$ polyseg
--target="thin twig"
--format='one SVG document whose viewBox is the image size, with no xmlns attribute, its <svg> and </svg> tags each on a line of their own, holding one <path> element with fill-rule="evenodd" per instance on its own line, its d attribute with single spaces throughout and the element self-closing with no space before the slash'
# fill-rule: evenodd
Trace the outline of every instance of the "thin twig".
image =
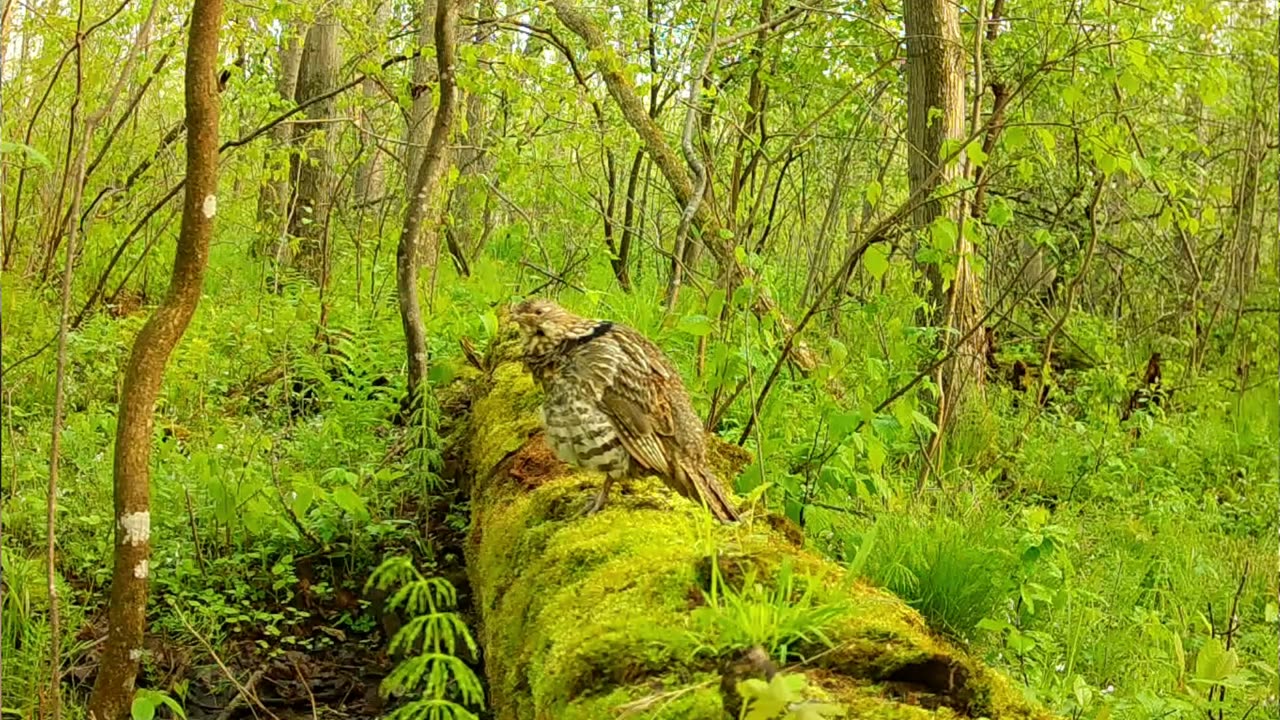
<svg viewBox="0 0 1280 720">
<path fill-rule="evenodd" d="M 325 543 L 308 528 L 303 524 L 292 506 L 286 499 L 280 481 L 278 469 L 278 459 L 273 453 L 270 463 L 271 476 L 278 498 L 292 525 L 317 548 L 327 547 Z"/>
<path fill-rule="evenodd" d="M 296 660 L 290 656 L 290 661 L 294 668 L 299 681 L 303 686 L 307 693 L 311 707 L 313 720 L 318 720 L 318 712 L 315 698 L 310 686 L 302 672 Z"/>
<path fill-rule="evenodd" d="M 265 670 L 261 670 L 252 675 L 248 684 L 242 685 L 222 660 L 207 639 L 200 634 L 190 623 L 183 612 L 175 605 L 173 609 L 179 620 L 188 631 L 207 651 L 226 677 L 236 689 L 240 696 L 250 703 L 250 707 L 256 706 L 274 720 L 281 720 L 262 703 L 252 691 L 252 687 Z M 224 709 L 224 713 L 231 709 L 230 702 L 228 708 Z"/>
<path fill-rule="evenodd" d="M 703 82 L 717 48 L 716 39 L 719 19 L 720 3 L 716 0 L 710 24 L 708 46 L 698 71 L 689 78 L 688 105 L 685 118 L 681 145 L 686 161 L 693 173 L 694 183 L 688 202 L 681 215 L 674 247 L 671 277 L 668 285 L 666 301 L 666 314 L 673 312 L 678 298 L 684 267 L 684 257 L 688 232 L 706 191 L 708 182 L 708 170 L 698 155 L 693 143 L 693 137 L 699 105 L 699 87 Z"/>
<path fill-rule="evenodd" d="M 49 651 L 50 671 L 51 718 L 57 720 L 61 717 L 61 632 L 59 600 L 57 588 L 56 535 L 57 492 L 60 466 L 62 428 L 65 405 L 70 308 L 78 227 L 68 229 L 64 271 L 61 280 L 61 305 L 59 321 L 55 378 L 55 391 L 46 510 L 47 554 L 47 585 L 49 608 L 50 646 Z M 83 41 L 84 0 L 79 0 L 76 24 L 75 67 L 75 94 L 71 104 L 66 158 L 70 164 L 76 129 L 79 123 L 83 100 L 84 64 Z M 84 123 L 82 142 L 75 161 L 76 184 L 70 206 L 72 212 L 78 213 L 83 197 L 83 182 L 92 128 L 92 121 Z"/>
<path fill-rule="evenodd" d="M 184 491 L 188 516 L 198 565 L 202 574 L 207 574 L 207 570 L 201 546 L 201 541 L 189 489 L 184 486 Z"/>
</svg>

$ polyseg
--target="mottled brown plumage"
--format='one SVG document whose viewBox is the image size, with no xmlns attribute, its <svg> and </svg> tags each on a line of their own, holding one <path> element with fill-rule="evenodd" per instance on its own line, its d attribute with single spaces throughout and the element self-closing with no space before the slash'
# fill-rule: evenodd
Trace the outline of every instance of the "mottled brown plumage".
<svg viewBox="0 0 1280 720">
<path fill-rule="evenodd" d="M 549 444 L 563 461 L 606 474 L 604 487 L 587 511 L 593 513 L 603 508 L 613 480 L 653 472 L 678 493 L 698 503 L 704 502 L 715 517 L 726 523 L 739 518 L 707 464 L 705 440 L 701 424 L 692 407 L 678 372 L 657 346 L 635 330 L 619 324 L 580 317 L 547 300 L 535 299 L 518 304 L 510 311 L 524 342 L 524 362 L 544 390 L 543 418 Z"/>
</svg>

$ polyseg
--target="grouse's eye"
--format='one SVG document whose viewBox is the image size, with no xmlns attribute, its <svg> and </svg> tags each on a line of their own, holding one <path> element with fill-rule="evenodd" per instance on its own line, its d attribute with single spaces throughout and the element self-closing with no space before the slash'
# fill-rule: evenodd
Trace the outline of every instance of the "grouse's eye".
<svg viewBox="0 0 1280 720">
<path fill-rule="evenodd" d="M 544 330 L 541 328 L 539 328 L 535 330 L 535 335 L 540 336 L 544 336 L 545 334 Z"/>
</svg>

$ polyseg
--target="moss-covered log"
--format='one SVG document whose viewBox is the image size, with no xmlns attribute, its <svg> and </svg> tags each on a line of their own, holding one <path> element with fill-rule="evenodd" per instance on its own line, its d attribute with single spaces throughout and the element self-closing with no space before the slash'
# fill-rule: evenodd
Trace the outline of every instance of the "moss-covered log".
<svg viewBox="0 0 1280 720">
<path fill-rule="evenodd" d="M 588 518 L 579 515 L 601 482 L 597 475 L 573 471 L 554 457 L 538 431 L 539 390 L 517 362 L 491 358 L 489 371 L 468 381 L 470 413 L 452 436 L 470 482 L 472 521 L 466 556 L 493 705 L 497 719 L 594 720 L 617 717 L 718 719 L 726 717 L 720 694 L 720 666 L 743 648 L 708 641 L 704 626 L 713 566 L 730 587 L 748 574 L 766 584 L 785 566 L 816 590 L 813 616 L 823 616 L 824 643 L 814 635 L 791 640 L 788 661 L 807 676 L 812 694 L 843 705 L 849 718 L 1049 718 L 1046 712 L 1026 702 L 1010 682 L 930 631 L 919 615 L 894 596 L 849 577 L 838 565 L 801 549 L 760 520 L 727 527 L 716 524 L 705 511 L 665 490 L 656 478 L 616 489 L 606 510 Z M 721 446 L 722 478 L 733 472 L 732 450 Z"/>
</svg>

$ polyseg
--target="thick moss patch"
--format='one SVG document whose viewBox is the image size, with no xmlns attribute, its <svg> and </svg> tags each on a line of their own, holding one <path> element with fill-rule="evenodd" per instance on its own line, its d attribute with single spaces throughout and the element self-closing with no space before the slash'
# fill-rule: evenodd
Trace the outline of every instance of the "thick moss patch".
<svg viewBox="0 0 1280 720">
<path fill-rule="evenodd" d="M 718 654 L 734 649 L 707 646 L 705 628 L 694 623 L 694 610 L 704 604 L 712 560 L 729 583 L 748 574 L 767 583 L 784 564 L 819 588 L 836 610 L 825 631 L 832 644 L 795 645 L 813 689 L 845 705 L 852 717 L 916 718 L 937 717 L 1048 718 L 1048 713 L 1025 702 L 1006 680 L 929 632 L 919 615 L 890 594 L 847 578 L 838 566 L 799 548 L 763 518 L 726 528 L 652 478 L 616 485 L 605 511 L 586 518 L 580 513 L 601 483 L 600 475 L 573 471 L 555 458 L 538 434 L 539 389 L 517 363 L 499 359 L 471 404 L 465 453 L 472 484 L 472 521 L 467 556 L 495 715 L 501 720 L 633 717 L 711 719 L 724 717 L 719 695 Z M 726 474 L 743 459 L 727 448 L 716 454 Z"/>
</svg>

